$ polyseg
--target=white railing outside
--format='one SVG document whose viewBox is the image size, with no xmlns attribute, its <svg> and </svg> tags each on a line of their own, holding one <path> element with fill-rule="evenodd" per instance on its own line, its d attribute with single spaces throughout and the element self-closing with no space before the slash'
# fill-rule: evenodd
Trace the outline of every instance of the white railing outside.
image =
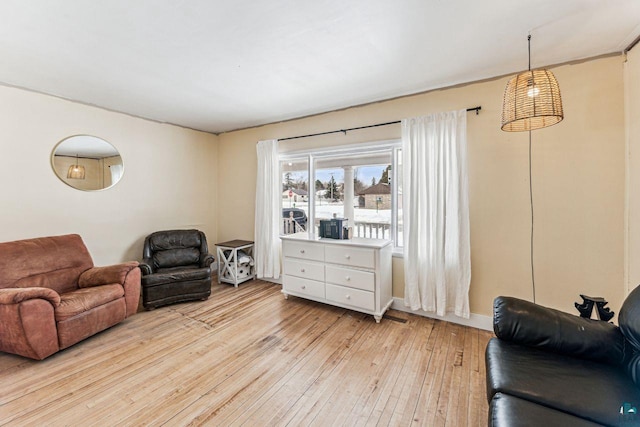
<svg viewBox="0 0 640 427">
<path fill-rule="evenodd" d="M 389 223 L 371 222 L 358 221 L 353 224 L 353 237 L 384 239 L 391 239 L 391 226 Z M 304 227 L 302 226 L 292 218 L 282 218 L 282 234 L 286 235 L 306 231 Z M 316 220 L 317 224 L 316 229 L 319 224 L 319 220 Z"/>
<path fill-rule="evenodd" d="M 356 221 L 351 225 L 353 228 L 352 237 L 370 238 L 379 239 L 391 239 L 391 227 L 390 223 L 384 222 L 378 222 Z M 316 231 L 319 226 L 319 218 L 316 221 Z"/>
<path fill-rule="evenodd" d="M 306 231 L 305 228 L 292 218 L 283 218 L 282 221 L 282 234 L 286 235 L 288 234 L 292 234 Z"/>
<path fill-rule="evenodd" d="M 383 239 L 391 239 L 391 226 L 389 223 L 369 222 L 364 222 L 356 221 L 353 226 L 353 236 L 356 237 L 370 238 Z"/>
</svg>

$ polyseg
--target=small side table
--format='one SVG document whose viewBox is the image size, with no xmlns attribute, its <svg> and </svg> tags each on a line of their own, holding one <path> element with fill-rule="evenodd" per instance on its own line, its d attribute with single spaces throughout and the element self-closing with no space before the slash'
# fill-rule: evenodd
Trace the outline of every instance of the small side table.
<svg viewBox="0 0 640 427">
<path fill-rule="evenodd" d="M 254 242 L 243 240 L 233 240 L 216 244 L 217 249 L 218 267 L 218 283 L 224 282 L 233 284 L 236 287 L 243 282 L 254 279 L 255 275 L 255 270 L 253 260 L 253 254 Z M 242 262 L 242 257 L 238 258 L 238 251 L 242 251 L 246 256 L 250 258 L 250 262 Z"/>
</svg>

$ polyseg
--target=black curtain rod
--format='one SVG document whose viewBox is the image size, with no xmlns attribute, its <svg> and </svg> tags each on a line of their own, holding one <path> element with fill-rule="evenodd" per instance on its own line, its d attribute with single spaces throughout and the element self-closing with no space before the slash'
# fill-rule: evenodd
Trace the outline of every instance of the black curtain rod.
<svg viewBox="0 0 640 427">
<path fill-rule="evenodd" d="M 284 138 L 280 138 L 277 140 L 282 141 L 302 138 L 319 136 L 337 133 L 343 133 L 345 134 L 349 131 L 359 130 L 369 128 L 384 126 L 401 123 L 401 120 L 386 122 L 377 124 L 351 128 L 338 130 L 324 132 L 311 134 L 297 136 Z M 467 112 L 471 111 L 475 111 L 477 116 L 482 106 L 478 106 L 466 109 Z"/>
</svg>

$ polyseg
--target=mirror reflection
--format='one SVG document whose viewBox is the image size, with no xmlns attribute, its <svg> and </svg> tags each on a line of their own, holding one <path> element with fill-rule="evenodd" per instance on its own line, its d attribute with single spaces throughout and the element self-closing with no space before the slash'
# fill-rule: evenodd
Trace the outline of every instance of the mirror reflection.
<svg viewBox="0 0 640 427">
<path fill-rule="evenodd" d="M 115 147 L 103 139 L 88 135 L 76 135 L 64 139 L 55 146 L 52 155 L 52 166 L 56 174 L 63 182 L 72 187 L 80 190 L 91 191 L 106 189 L 112 187 L 121 179 L 124 169 L 122 158 Z"/>
</svg>

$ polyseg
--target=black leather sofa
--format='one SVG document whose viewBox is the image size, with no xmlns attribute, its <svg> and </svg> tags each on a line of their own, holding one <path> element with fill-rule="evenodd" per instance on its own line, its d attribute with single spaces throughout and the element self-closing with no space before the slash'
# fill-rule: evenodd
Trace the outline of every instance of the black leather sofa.
<svg viewBox="0 0 640 427">
<path fill-rule="evenodd" d="M 537 305 L 527 301 L 509 297 L 497 297 L 494 302 L 494 331 L 497 338 L 492 338 L 486 347 L 487 393 L 489 404 L 489 426 L 507 426 L 511 427 L 530 426 L 640 426 L 640 352 L 640 286 L 626 298 L 618 316 L 619 326 L 602 321 L 588 319 Z"/>
<path fill-rule="evenodd" d="M 153 233 L 145 238 L 143 250 L 143 260 L 140 264 L 141 274 L 142 301 L 145 309 L 152 309 L 169 304 L 197 300 L 205 300 L 210 296 L 212 281 L 211 265 L 215 258 L 209 253 L 205 234 L 198 230 L 168 230 Z"/>
</svg>

